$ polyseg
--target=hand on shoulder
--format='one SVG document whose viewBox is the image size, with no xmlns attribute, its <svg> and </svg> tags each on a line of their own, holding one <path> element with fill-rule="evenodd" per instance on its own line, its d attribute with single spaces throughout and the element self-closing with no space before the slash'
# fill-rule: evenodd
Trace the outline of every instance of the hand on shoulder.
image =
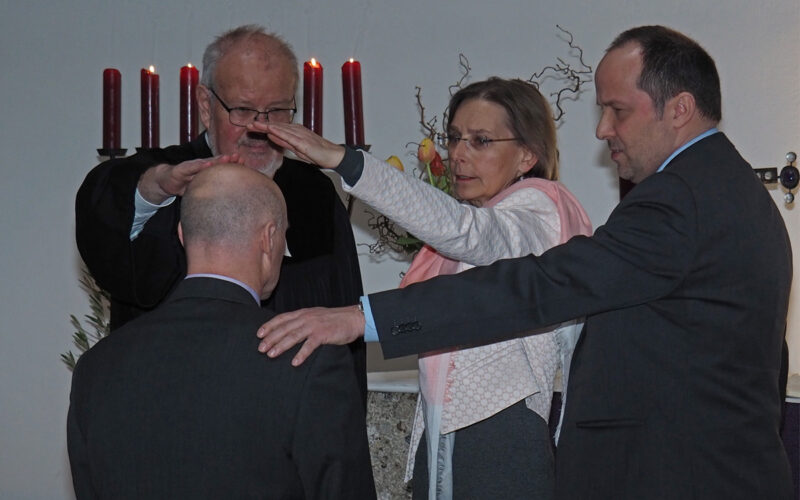
<svg viewBox="0 0 800 500">
<path fill-rule="evenodd" d="M 365 323 L 364 314 L 357 305 L 335 308 L 325 308 L 319 307 L 299 310 L 281 314 L 273 318 L 258 329 L 257 336 L 262 339 L 258 347 L 259 351 L 273 358 L 278 356 L 296 344 L 303 343 L 301 348 L 292 360 L 292 366 L 300 366 L 316 348 L 323 344 L 343 345 L 348 344 L 364 334 Z"/>
</svg>

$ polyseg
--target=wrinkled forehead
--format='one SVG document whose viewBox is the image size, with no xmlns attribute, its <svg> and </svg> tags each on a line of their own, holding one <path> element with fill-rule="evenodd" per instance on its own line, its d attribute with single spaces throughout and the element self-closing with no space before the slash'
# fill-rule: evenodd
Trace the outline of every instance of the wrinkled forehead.
<svg viewBox="0 0 800 500">
<path fill-rule="evenodd" d="M 267 44 L 243 42 L 231 48 L 220 58 L 213 76 L 214 85 L 220 88 L 235 86 L 242 86 L 252 88 L 261 88 L 274 93 L 286 94 L 290 97 L 295 94 L 297 83 L 296 68 L 292 68 L 292 63 L 282 52 Z"/>
</svg>

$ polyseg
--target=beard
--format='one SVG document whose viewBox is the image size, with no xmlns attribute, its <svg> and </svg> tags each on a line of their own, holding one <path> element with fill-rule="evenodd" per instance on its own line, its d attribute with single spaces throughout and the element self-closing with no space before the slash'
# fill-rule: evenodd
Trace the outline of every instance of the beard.
<svg viewBox="0 0 800 500">
<path fill-rule="evenodd" d="M 214 157 L 223 154 L 229 154 L 238 153 L 245 166 L 254 170 L 258 171 L 271 178 L 282 164 L 283 160 L 283 149 L 269 140 L 265 134 L 246 132 L 240 136 L 234 147 L 235 151 L 231 152 L 221 152 L 215 141 L 216 135 L 213 127 L 209 126 L 206 136 L 208 145 Z"/>
</svg>

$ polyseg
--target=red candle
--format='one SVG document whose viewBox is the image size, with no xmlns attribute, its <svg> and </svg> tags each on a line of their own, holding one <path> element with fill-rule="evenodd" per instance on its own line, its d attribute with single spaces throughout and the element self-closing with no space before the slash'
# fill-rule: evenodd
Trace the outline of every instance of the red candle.
<svg viewBox="0 0 800 500">
<path fill-rule="evenodd" d="M 179 136 L 180 144 L 184 144 L 192 141 L 197 136 L 197 111 L 196 90 L 198 83 L 198 70 L 189 63 L 185 66 L 180 68 L 180 127 Z"/>
<path fill-rule="evenodd" d="M 342 78 L 344 105 L 345 142 L 347 145 L 360 146 L 365 146 L 363 126 L 362 94 L 361 85 L 361 67 L 359 62 L 355 61 L 352 58 L 342 66 Z"/>
<path fill-rule="evenodd" d="M 121 148 L 121 123 L 120 119 L 121 111 L 120 105 L 121 99 L 121 76 L 119 70 L 112 68 L 106 68 L 103 73 L 103 136 L 102 147 L 106 150 L 117 150 Z"/>
<path fill-rule="evenodd" d="M 149 69 L 141 69 L 141 128 L 142 148 L 150 149 L 159 147 L 159 76 L 155 72 L 155 68 L 151 65 Z"/>
<path fill-rule="evenodd" d="M 304 63 L 303 70 L 303 125 L 318 135 L 322 135 L 322 97 L 323 67 L 313 58 L 309 61 Z"/>
</svg>

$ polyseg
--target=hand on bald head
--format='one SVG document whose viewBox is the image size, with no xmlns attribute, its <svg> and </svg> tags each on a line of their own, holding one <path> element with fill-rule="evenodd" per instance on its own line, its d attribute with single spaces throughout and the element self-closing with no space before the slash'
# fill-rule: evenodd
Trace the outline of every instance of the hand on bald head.
<svg viewBox="0 0 800 500">
<path fill-rule="evenodd" d="M 239 165 L 218 165 L 200 172 L 189 185 L 181 201 L 181 221 L 179 227 L 179 234 L 186 250 L 189 273 L 213 273 L 234 277 L 250 284 L 255 279 L 249 275 L 260 274 L 256 281 L 262 278 L 263 271 L 256 272 L 256 268 L 263 267 L 264 253 L 270 253 L 269 259 L 276 260 L 279 268 L 285 245 L 284 234 L 287 225 L 285 204 L 279 189 L 272 180 L 260 173 Z M 260 290 L 264 283 L 255 283 L 254 289 Z"/>
</svg>

